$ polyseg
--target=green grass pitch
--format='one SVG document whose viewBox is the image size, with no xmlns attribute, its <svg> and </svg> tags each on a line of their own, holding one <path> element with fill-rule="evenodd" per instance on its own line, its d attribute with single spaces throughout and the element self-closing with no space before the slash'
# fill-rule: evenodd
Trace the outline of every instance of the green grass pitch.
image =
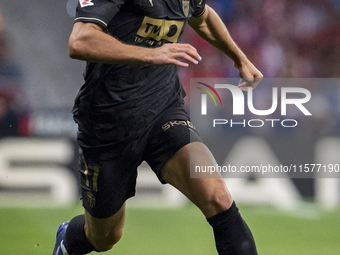
<svg viewBox="0 0 340 255">
<path fill-rule="evenodd" d="M 322 211 L 313 205 L 291 212 L 283 212 L 271 207 L 261 206 L 239 206 L 242 214 L 253 231 L 260 255 L 340 255 L 340 210 L 329 212 Z M 216 255 L 212 230 L 201 213 L 193 205 L 180 209 L 144 209 L 128 208 L 124 234 L 122 239 L 113 249 L 105 254 L 140 255 L 171 255 L 175 254 Z M 52 254 L 56 231 L 59 225 L 63 222 L 82 212 L 81 206 L 76 206 L 68 209 L 16 209 L 0 208 L 0 255 L 7 255 L 32 254 L 41 255 Z"/>
</svg>

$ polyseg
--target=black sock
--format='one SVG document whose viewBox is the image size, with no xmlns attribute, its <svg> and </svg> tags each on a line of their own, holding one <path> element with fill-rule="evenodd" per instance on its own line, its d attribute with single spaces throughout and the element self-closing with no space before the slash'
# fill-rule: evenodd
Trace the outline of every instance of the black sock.
<svg viewBox="0 0 340 255">
<path fill-rule="evenodd" d="M 254 239 L 250 230 L 238 211 L 238 209 L 234 201 L 231 208 L 216 215 L 212 217 L 207 219 L 209 223 L 213 228 L 214 232 L 216 247 L 219 255 L 258 255 L 256 248 Z"/>
<path fill-rule="evenodd" d="M 70 222 L 65 234 L 64 241 L 64 245 L 66 249 L 70 255 L 78 255 L 87 254 L 93 251 L 94 251 L 94 247 L 91 245 L 86 236 L 84 228 L 85 222 L 85 217 L 84 215 L 80 215 L 75 217 L 70 221 Z"/>
</svg>

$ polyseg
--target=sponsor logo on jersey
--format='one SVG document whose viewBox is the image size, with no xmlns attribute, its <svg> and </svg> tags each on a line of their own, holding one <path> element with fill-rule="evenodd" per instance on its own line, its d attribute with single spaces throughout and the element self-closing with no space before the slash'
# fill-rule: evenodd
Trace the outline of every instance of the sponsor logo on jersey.
<svg viewBox="0 0 340 255">
<path fill-rule="evenodd" d="M 166 123 L 162 126 L 163 131 L 165 131 L 174 126 L 184 126 L 188 127 L 193 130 L 195 130 L 196 129 L 192 123 L 190 121 L 186 120 L 185 121 L 183 120 L 173 120 L 175 121 L 170 121 Z"/>
<path fill-rule="evenodd" d="M 80 4 L 82 8 L 85 7 L 89 6 L 93 6 L 95 4 L 91 1 L 93 0 L 79 0 Z"/>
<path fill-rule="evenodd" d="M 172 20 L 158 19 L 151 18 L 146 16 L 143 21 L 141 26 L 138 31 L 135 41 L 140 43 L 146 39 L 151 38 L 153 39 L 153 42 L 159 42 L 164 41 L 176 43 L 181 33 L 184 23 L 183 21 Z"/>
</svg>

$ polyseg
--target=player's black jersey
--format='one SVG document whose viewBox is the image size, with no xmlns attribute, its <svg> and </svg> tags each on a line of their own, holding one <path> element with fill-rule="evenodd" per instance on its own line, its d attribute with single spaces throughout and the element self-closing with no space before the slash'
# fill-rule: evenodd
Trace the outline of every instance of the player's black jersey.
<svg viewBox="0 0 340 255">
<path fill-rule="evenodd" d="M 170 105 L 182 102 L 185 93 L 179 81 L 177 73 L 177 67 L 173 65 L 154 66 L 145 64 L 114 64 L 88 63 L 84 76 L 85 83 L 80 90 L 75 101 L 74 111 L 74 117 L 83 132 L 90 134 L 101 140 L 112 141 L 122 140 L 126 137 L 140 132 L 153 122 L 158 115 Z M 158 47 L 166 43 L 179 42 L 185 25 L 189 17 L 202 15 L 204 11 L 205 0 L 79 0 L 75 22 L 92 22 L 101 25 L 104 31 L 124 43 L 148 47 Z"/>
</svg>

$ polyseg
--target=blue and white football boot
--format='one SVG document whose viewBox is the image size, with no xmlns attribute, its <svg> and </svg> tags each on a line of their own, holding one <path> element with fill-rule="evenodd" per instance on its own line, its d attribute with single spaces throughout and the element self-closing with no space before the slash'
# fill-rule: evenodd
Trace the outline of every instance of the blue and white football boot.
<svg viewBox="0 0 340 255">
<path fill-rule="evenodd" d="M 63 243 L 64 235 L 65 237 L 66 230 L 69 224 L 69 222 L 64 222 L 58 229 L 56 237 L 56 242 L 54 250 L 52 255 L 69 255 Z"/>
</svg>

